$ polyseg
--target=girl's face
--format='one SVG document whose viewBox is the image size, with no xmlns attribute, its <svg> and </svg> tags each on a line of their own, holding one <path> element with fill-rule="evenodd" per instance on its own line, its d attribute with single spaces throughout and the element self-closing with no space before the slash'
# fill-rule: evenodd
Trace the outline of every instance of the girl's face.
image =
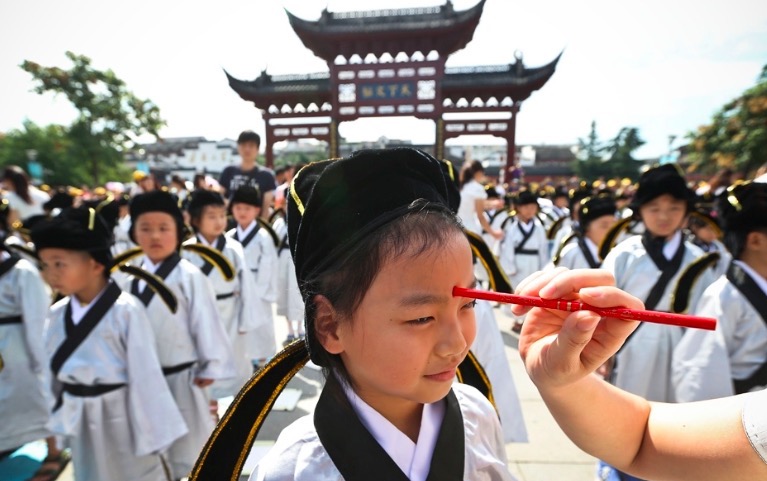
<svg viewBox="0 0 767 481">
<path fill-rule="evenodd" d="M 473 286 L 475 281 L 469 244 L 462 234 L 456 232 L 446 244 L 428 250 L 414 257 L 406 255 L 399 258 L 386 260 L 352 318 L 338 323 L 334 341 L 338 346 L 329 352 L 339 353 L 360 397 L 384 415 L 392 409 L 405 409 L 440 400 L 449 392 L 458 365 L 463 361 L 475 337 L 476 331 L 473 299 L 452 297 L 453 286 Z"/>
<path fill-rule="evenodd" d="M 174 218 L 169 214 L 162 212 L 147 212 L 139 216 L 135 219 L 134 236 L 138 245 L 140 246 L 146 256 L 155 264 L 164 260 L 170 256 L 178 248 L 178 229 Z"/>
<path fill-rule="evenodd" d="M 600 246 L 609 230 L 614 226 L 617 221 L 616 217 L 613 215 L 605 215 L 595 219 L 589 223 L 585 234 L 595 245 Z"/>
<path fill-rule="evenodd" d="M 240 226 L 244 228 L 250 225 L 257 218 L 260 213 L 260 208 L 249 204 L 237 202 L 232 205 L 232 214 L 235 220 Z"/>
<path fill-rule="evenodd" d="M 687 203 L 683 200 L 677 199 L 669 194 L 664 194 L 644 204 L 640 208 L 640 214 L 643 222 L 651 234 L 658 237 L 668 237 L 681 228 L 686 215 Z"/>
<path fill-rule="evenodd" d="M 225 232 L 227 224 L 227 215 L 225 206 L 210 205 L 203 208 L 200 218 L 193 221 L 194 225 L 199 233 L 209 241 L 218 237 Z"/>
</svg>

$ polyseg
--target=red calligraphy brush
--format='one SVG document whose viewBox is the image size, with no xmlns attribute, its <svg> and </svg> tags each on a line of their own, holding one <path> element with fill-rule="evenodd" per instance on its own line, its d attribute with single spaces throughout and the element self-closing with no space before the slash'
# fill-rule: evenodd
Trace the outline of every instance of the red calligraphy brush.
<svg viewBox="0 0 767 481">
<path fill-rule="evenodd" d="M 646 310 L 639 310 L 620 307 L 601 308 L 589 305 L 576 300 L 552 299 L 545 299 L 538 297 L 518 295 L 464 288 L 455 286 L 452 293 L 454 297 L 462 297 L 544 308 L 571 312 L 581 310 L 593 311 L 603 317 L 607 317 L 648 322 L 709 330 L 716 330 L 716 319 L 703 317 Z"/>
</svg>

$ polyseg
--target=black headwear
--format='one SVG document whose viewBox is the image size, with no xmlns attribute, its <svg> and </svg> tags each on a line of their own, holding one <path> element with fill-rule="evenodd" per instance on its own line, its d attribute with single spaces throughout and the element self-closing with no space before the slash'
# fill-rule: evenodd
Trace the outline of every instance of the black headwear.
<svg viewBox="0 0 767 481">
<path fill-rule="evenodd" d="M 418 198 L 446 206 L 453 211 L 457 210 L 461 197 L 453 182 L 448 178 L 440 162 L 421 151 L 409 148 L 387 150 L 365 150 L 356 152 L 347 158 L 313 163 L 304 168 L 294 177 L 287 203 L 288 236 L 299 286 L 306 302 L 310 294 L 305 284 L 334 266 L 354 244 L 374 231 L 406 214 L 410 205 Z M 318 351 L 311 321 L 307 319 L 306 330 L 310 353 Z"/>
<path fill-rule="evenodd" d="M 258 188 L 251 186 L 241 186 L 232 194 L 230 201 L 230 205 L 234 205 L 236 203 L 242 203 L 251 205 L 257 207 L 262 207 L 262 198 Z"/>
<path fill-rule="evenodd" d="M 190 195 L 186 208 L 192 218 L 198 218 L 202 213 L 204 207 L 211 206 L 225 206 L 225 201 L 222 195 L 217 192 L 205 189 L 199 189 L 194 191 Z"/>
<path fill-rule="evenodd" d="M 538 200 L 537 194 L 532 191 L 528 190 L 523 190 L 513 197 L 513 202 L 515 206 L 520 206 L 530 204 L 537 204 Z"/>
<path fill-rule="evenodd" d="M 611 195 L 603 194 L 598 195 L 580 200 L 579 213 L 579 225 L 583 232 L 585 232 L 589 223 L 600 217 L 610 215 L 614 216 L 617 210 L 615 200 Z"/>
<path fill-rule="evenodd" d="M 722 222 L 727 233 L 735 231 L 746 232 L 767 228 L 767 183 L 754 182 L 734 183 L 720 199 L 719 206 Z"/>
<path fill-rule="evenodd" d="M 56 248 L 87 252 L 98 262 L 104 265 L 107 270 L 111 268 L 112 262 L 112 255 L 110 249 L 112 241 L 112 232 L 102 217 L 92 208 L 70 208 L 62 211 L 58 216 L 38 222 L 31 230 L 31 238 L 37 251 L 48 248 Z"/>
<path fill-rule="evenodd" d="M 677 199 L 686 201 L 688 204 L 688 211 L 691 207 L 694 199 L 694 193 L 687 187 L 686 182 L 679 168 L 673 164 L 666 164 L 650 169 L 641 175 L 638 186 L 633 198 L 631 207 L 634 212 L 639 212 L 639 207 L 654 200 L 662 195 L 667 194 Z"/>
</svg>

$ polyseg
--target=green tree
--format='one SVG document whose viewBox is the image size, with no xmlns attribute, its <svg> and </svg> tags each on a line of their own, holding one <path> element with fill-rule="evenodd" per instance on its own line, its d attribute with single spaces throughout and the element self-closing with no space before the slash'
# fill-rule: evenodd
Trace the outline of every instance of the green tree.
<svg viewBox="0 0 767 481">
<path fill-rule="evenodd" d="M 53 185 L 80 184 L 89 182 L 90 176 L 86 165 L 81 161 L 76 148 L 70 138 L 68 129 L 60 125 L 50 125 L 42 127 L 27 119 L 21 129 L 16 129 L 0 135 L 0 166 L 13 164 L 25 167 L 28 172 L 28 151 L 35 151 L 35 158 L 43 167 L 45 181 Z"/>
<path fill-rule="evenodd" d="M 602 144 L 598 137 L 596 127 L 596 122 L 592 120 L 589 136 L 585 139 L 579 138 L 579 154 L 574 162 L 573 167 L 577 175 L 583 179 L 590 180 L 609 175 L 609 168 L 605 163 Z"/>
<path fill-rule="evenodd" d="M 756 85 L 746 90 L 739 96 L 726 104 L 714 114 L 709 124 L 700 127 L 697 132 L 688 133 L 691 144 L 690 162 L 692 167 L 706 173 L 725 167 L 734 169 L 748 176 L 767 161 L 767 65 L 765 65 L 757 81 Z"/>
<path fill-rule="evenodd" d="M 646 143 L 640 136 L 638 129 L 634 127 L 624 127 L 619 132 L 615 138 L 608 142 L 604 149 L 607 159 L 605 163 L 609 166 L 610 172 L 610 176 L 616 178 L 629 178 L 635 181 L 639 174 L 639 162 L 633 156 L 634 151 Z"/>
<path fill-rule="evenodd" d="M 65 95 L 78 112 L 78 116 L 68 130 L 69 137 L 77 154 L 88 166 L 92 178 L 90 183 L 97 185 L 105 178 L 115 179 L 123 177 L 125 173 L 121 164 L 125 152 L 137 146 L 137 137 L 149 133 L 157 139 L 159 130 L 165 123 L 160 116 L 159 108 L 149 100 L 139 98 L 127 89 L 125 82 L 116 76 L 112 70 L 97 70 L 91 64 L 91 58 L 67 51 L 66 56 L 73 63 L 70 69 L 43 66 L 25 59 L 20 68 L 31 74 L 36 83 L 33 91 L 42 94 L 48 92 Z"/>
</svg>

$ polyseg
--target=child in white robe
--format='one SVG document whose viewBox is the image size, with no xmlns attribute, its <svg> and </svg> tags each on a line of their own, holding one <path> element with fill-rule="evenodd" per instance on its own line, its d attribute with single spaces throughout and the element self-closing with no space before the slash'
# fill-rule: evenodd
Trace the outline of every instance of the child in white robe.
<svg viewBox="0 0 767 481">
<path fill-rule="evenodd" d="M 210 412 L 208 387 L 216 380 L 232 379 L 236 374 L 230 341 L 217 312 L 215 293 L 208 278 L 189 261 L 180 257 L 179 250 L 184 229 L 182 214 L 176 199 L 170 193 L 155 191 L 137 196 L 131 201 L 130 212 L 132 218 L 131 237 L 143 251 L 144 256 L 138 259 L 137 265 L 161 278 L 174 295 L 178 305 L 175 313 L 141 281 L 133 280 L 130 290 L 144 302 L 157 344 L 157 350 L 167 382 L 190 432 L 172 444 L 167 456 L 173 479 L 180 479 L 189 473 L 198 454 L 215 425 Z"/>
<path fill-rule="evenodd" d="M 280 243 L 277 249 L 278 257 L 276 281 L 277 298 L 276 303 L 276 315 L 285 317 L 287 325 L 287 336 L 283 343 L 284 347 L 295 340 L 303 338 L 305 334 L 303 321 L 304 313 L 304 304 L 296 278 L 295 269 L 288 242 L 287 225 L 284 217 L 275 220 L 274 229 L 280 239 Z"/>
<path fill-rule="evenodd" d="M 504 235 L 500 244 L 499 257 L 500 263 L 514 287 L 531 274 L 544 268 L 549 259 L 548 252 L 548 242 L 545 229 L 537 216 L 538 210 L 537 195 L 529 191 L 522 191 L 514 199 L 514 206 L 516 214 L 512 221 L 506 223 L 503 229 Z M 522 325 L 522 319 L 515 318 L 513 331 L 519 332 Z"/>
<path fill-rule="evenodd" d="M 251 359 L 247 344 L 248 339 L 247 334 L 259 327 L 261 312 L 254 296 L 255 286 L 254 278 L 246 263 L 242 246 L 239 242 L 225 235 L 227 220 L 227 213 L 224 200 L 220 193 L 207 190 L 197 190 L 191 193 L 187 208 L 196 235 L 184 243 L 185 248 L 190 245 L 201 244 L 216 250 L 230 263 L 234 270 L 234 275 L 230 280 L 206 258 L 193 252 L 185 251 L 184 256 L 199 268 L 210 280 L 216 294 L 216 305 L 220 319 L 228 335 L 233 354 L 237 374 L 234 378 L 216 381 L 211 387 L 211 395 L 213 399 L 219 399 L 236 394 L 250 377 L 252 373 Z"/>
<path fill-rule="evenodd" d="M 246 294 L 252 297 L 253 316 L 258 326 L 246 334 L 248 355 L 255 365 L 261 366 L 276 353 L 276 341 L 272 305 L 277 299 L 277 252 L 273 237 L 258 221 L 260 214 L 262 197 L 256 187 L 244 186 L 236 190 L 230 200 L 229 206 L 237 226 L 226 235 L 242 244 L 246 264 L 254 280 L 254 290 Z"/>
<path fill-rule="evenodd" d="M 472 252 L 456 213 L 460 197 L 456 186 L 445 175 L 439 161 L 415 149 L 358 151 L 348 158 L 310 164 L 295 175 L 288 200 L 288 236 L 300 287 L 306 303 L 306 343 L 294 343 L 276 356 L 239 396 L 235 407 L 206 447 L 191 478 L 201 480 L 236 477 L 237 460 L 259 426 L 238 416 L 249 409 L 265 413 L 250 401 L 253 395 L 269 406 L 265 395 L 282 386 L 310 355 L 312 362 L 327 369 L 327 379 L 314 414 L 299 419 L 283 431 L 272 450 L 261 461 L 250 479 L 265 480 L 411 479 L 511 480 L 498 415 L 486 398 L 478 390 L 463 384 L 453 384 L 457 368 L 468 359 L 476 328 L 473 299 L 452 296 L 453 287 L 475 285 Z"/>
<path fill-rule="evenodd" d="M 162 455 L 173 442 L 188 431 L 165 381 L 157 354 L 153 334 L 143 306 L 131 295 L 122 291 L 108 276 L 112 260 L 110 249 L 111 231 L 94 209 L 67 209 L 56 218 L 36 225 L 31 234 L 40 258 L 43 276 L 54 290 L 66 296 L 51 308 L 45 338 L 57 401 L 51 420 L 51 429 L 63 437 L 72 450 L 76 481 L 128 480 L 133 481 L 167 481 L 167 467 Z"/>
<path fill-rule="evenodd" d="M 617 287 L 645 301 L 646 309 L 670 312 L 673 295 L 684 270 L 703 255 L 702 251 L 691 243 L 684 240 L 681 230 L 692 207 L 693 194 L 675 165 L 666 164 L 647 171 L 641 176 L 632 209 L 646 227 L 644 235 L 631 237 L 617 245 L 605 258 L 602 267 L 614 275 Z M 642 324 L 616 354 L 609 378 L 614 385 L 652 401 L 675 402 L 675 390 L 672 379 L 672 361 L 674 349 L 684 333 L 684 328 L 655 324 Z M 693 311 L 704 288 L 714 281 L 711 269 L 703 271 L 688 295 L 690 307 Z"/>
<path fill-rule="evenodd" d="M 45 438 L 51 432 L 46 428 L 53 403 L 48 384 L 48 359 L 45 351 L 43 333 L 46 318 L 48 314 L 48 292 L 36 267 L 28 261 L 9 251 L 4 246 L 0 251 L 0 400 L 0 448 L 0 452 L 12 451 L 29 442 Z M 0 223 L 4 222 L 7 208 L 0 207 Z"/>
<path fill-rule="evenodd" d="M 564 246 L 559 247 L 560 252 L 552 260 L 550 267 L 566 267 L 570 269 L 593 268 L 599 268 L 603 262 L 599 254 L 599 248 L 605 236 L 612 226 L 617 222 L 615 201 L 611 196 L 603 194 L 598 196 L 588 197 L 580 201 L 577 205 L 579 222 L 575 233 Z"/>
<path fill-rule="evenodd" d="M 735 259 L 727 265 L 726 274 L 706 288 L 697 306 L 697 314 L 714 317 L 718 320 L 716 331 L 687 330 L 674 353 L 674 379 L 678 399 L 682 401 L 696 401 L 721 397 L 767 388 L 767 215 L 767 184 L 754 182 L 732 186 L 724 197 L 720 198 L 720 211 L 726 234 L 724 238 Z"/>
</svg>

